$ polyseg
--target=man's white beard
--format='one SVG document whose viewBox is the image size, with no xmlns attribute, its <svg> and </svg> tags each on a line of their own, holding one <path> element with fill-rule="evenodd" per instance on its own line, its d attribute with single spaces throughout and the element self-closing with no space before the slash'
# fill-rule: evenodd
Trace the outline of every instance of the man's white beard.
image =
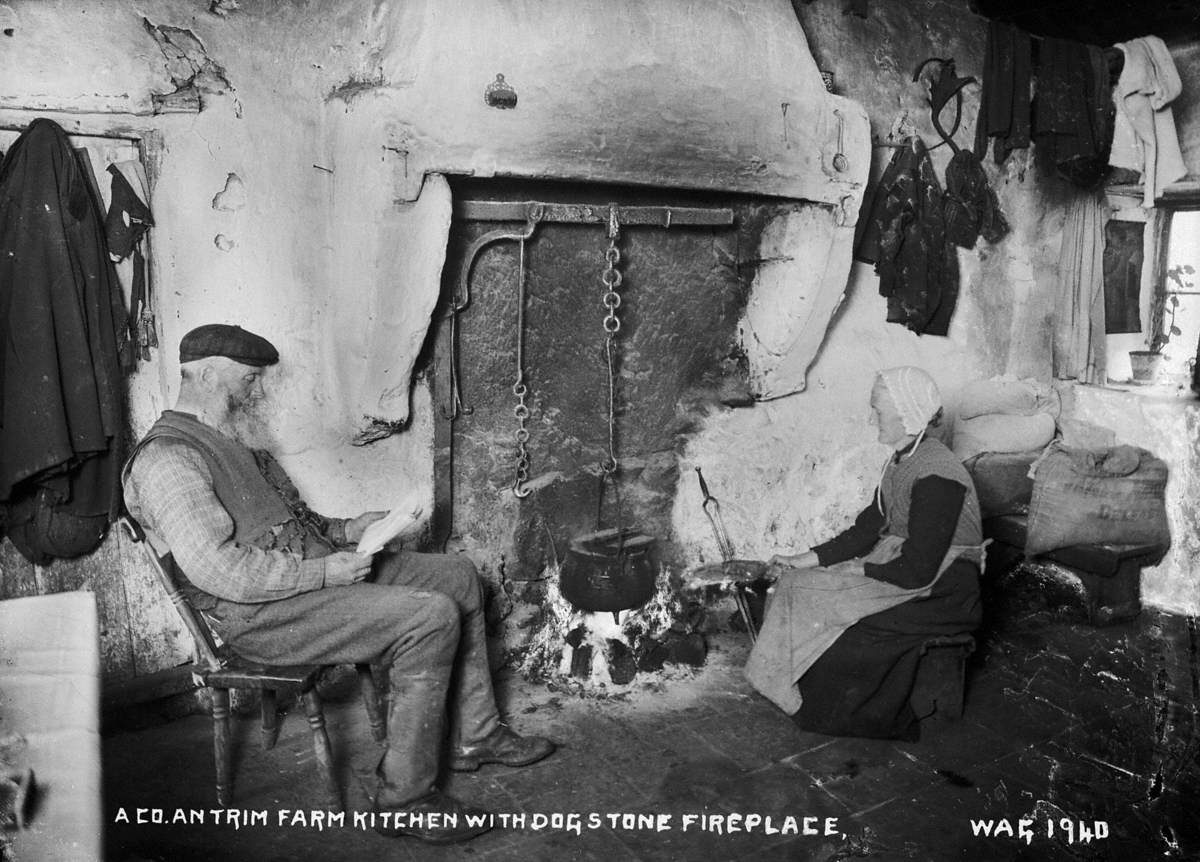
<svg viewBox="0 0 1200 862">
<path fill-rule="evenodd" d="M 265 397 L 252 400 L 228 404 L 227 418 L 221 431 L 251 449 L 271 449 L 272 438 L 266 419 L 268 412 L 265 408 L 266 402 Z"/>
</svg>

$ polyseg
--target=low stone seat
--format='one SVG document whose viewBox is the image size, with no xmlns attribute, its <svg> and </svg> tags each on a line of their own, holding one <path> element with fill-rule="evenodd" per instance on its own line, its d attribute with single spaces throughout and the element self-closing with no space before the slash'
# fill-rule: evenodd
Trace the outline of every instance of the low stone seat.
<svg viewBox="0 0 1200 862">
<path fill-rule="evenodd" d="M 1057 549 L 1034 557 L 1034 561 L 1054 563 L 1069 570 L 1082 584 L 1088 621 L 1097 626 L 1134 618 L 1140 613 L 1140 574 L 1144 567 L 1157 564 L 1167 552 L 1167 546 L 1160 544 L 1088 544 Z M 1023 515 L 1002 515 L 984 520 L 984 534 L 996 543 L 1006 546 L 1019 554 L 1009 554 L 1010 562 L 1023 555 L 1027 537 L 1028 519 Z"/>
</svg>

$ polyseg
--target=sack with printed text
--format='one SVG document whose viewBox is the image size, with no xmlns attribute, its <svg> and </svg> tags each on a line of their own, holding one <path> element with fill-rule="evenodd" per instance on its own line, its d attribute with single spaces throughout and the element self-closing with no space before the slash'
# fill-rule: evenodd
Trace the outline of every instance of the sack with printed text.
<svg viewBox="0 0 1200 862">
<path fill-rule="evenodd" d="M 1171 541 L 1165 506 L 1165 490 L 1168 472 L 1166 464 L 1147 450 L 1125 445 L 1099 449 L 1070 449 L 1057 443 L 1049 448 L 1035 469 L 1025 552 L 1030 557 L 1068 546 L 1091 544 L 1145 544 L 1167 546 Z"/>
</svg>

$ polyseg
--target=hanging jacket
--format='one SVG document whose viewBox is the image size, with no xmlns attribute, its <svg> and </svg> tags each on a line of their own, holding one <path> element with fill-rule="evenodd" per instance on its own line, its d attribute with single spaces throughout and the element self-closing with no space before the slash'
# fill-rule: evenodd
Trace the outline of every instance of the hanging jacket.
<svg viewBox="0 0 1200 862">
<path fill-rule="evenodd" d="M 943 194 L 927 150 L 920 138 L 914 137 L 908 145 L 898 149 L 877 184 L 855 253 L 856 259 L 873 264 L 880 279 L 879 293 L 888 299 L 888 321 L 902 324 L 918 334 L 946 335 L 958 295 L 957 257 L 953 245 L 947 241 Z"/>
<path fill-rule="evenodd" d="M 117 321 L 123 317 L 120 292 L 105 241 L 99 206 L 82 163 L 64 131 L 52 121 L 37 118 L 13 144 L 0 167 L 0 333 L 5 343 L 0 355 L 0 503 L 5 504 L 6 531 L 20 551 L 37 563 L 54 556 L 77 556 L 96 548 L 118 507 L 120 443 L 123 425 L 122 380 L 117 350 Z"/>
</svg>

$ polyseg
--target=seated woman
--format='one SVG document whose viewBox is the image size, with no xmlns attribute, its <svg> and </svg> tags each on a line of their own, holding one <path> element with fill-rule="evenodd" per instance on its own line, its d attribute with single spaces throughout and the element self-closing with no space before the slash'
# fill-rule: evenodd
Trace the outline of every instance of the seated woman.
<svg viewBox="0 0 1200 862">
<path fill-rule="evenodd" d="M 762 628 L 744 672 L 753 686 L 807 730 L 836 735 L 915 739 L 917 719 L 909 705 L 922 643 L 930 637 L 971 632 L 980 624 L 979 576 L 983 556 L 980 508 L 970 474 L 946 446 L 926 434 L 941 418 L 941 396 L 930 376 L 916 367 L 900 367 L 878 373 L 870 400 L 879 428 L 879 441 L 895 450 L 884 467 L 875 497 L 849 528 L 831 540 L 802 553 L 771 558 L 773 572 L 777 574 Z"/>
</svg>

